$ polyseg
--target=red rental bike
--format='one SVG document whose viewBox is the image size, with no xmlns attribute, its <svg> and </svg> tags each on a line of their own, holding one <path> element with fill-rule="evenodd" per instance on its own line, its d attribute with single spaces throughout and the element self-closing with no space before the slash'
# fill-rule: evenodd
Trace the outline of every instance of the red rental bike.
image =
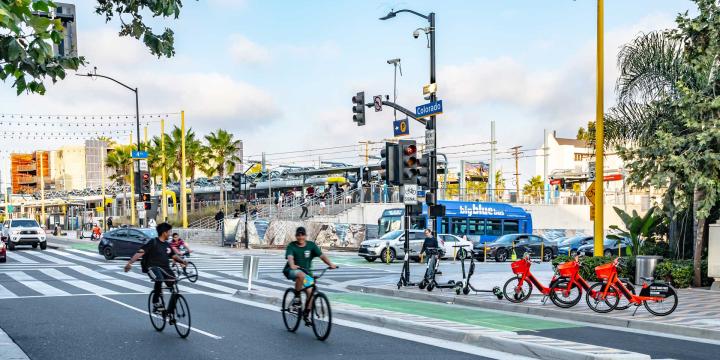
<svg viewBox="0 0 720 360">
<path fill-rule="evenodd" d="M 641 278 L 643 282 L 642 288 L 639 295 L 635 295 L 618 277 L 618 268 L 623 266 L 621 258 L 617 258 L 611 263 L 601 265 L 595 268 L 596 275 L 601 282 L 594 284 L 586 295 L 586 300 L 589 307 L 593 310 L 599 313 L 607 313 L 617 308 L 621 297 L 625 297 L 631 305 L 637 306 L 633 316 L 641 304 L 652 314 L 658 316 L 665 316 L 670 314 L 676 309 L 678 302 L 677 292 L 667 283 L 655 281 L 653 277 Z"/>
<path fill-rule="evenodd" d="M 531 295 L 533 290 L 533 286 L 537 288 L 544 296 L 542 301 L 545 302 L 553 287 L 546 287 L 540 283 L 538 279 L 529 271 L 532 263 L 539 263 L 541 261 L 531 260 L 529 253 L 525 253 L 522 259 L 516 261 L 511 264 L 512 271 L 516 275 L 508 280 L 503 287 L 503 293 L 506 299 L 513 303 L 520 303 L 526 301 Z M 568 280 L 566 279 L 555 284 L 560 287 L 565 286 Z M 557 270 L 551 279 L 551 284 L 557 282 Z"/>
<path fill-rule="evenodd" d="M 568 261 L 557 266 L 558 278 L 549 287 L 556 290 L 549 293 L 549 298 L 557 306 L 563 308 L 569 308 L 574 306 L 581 301 L 583 290 L 589 293 L 592 298 L 595 291 L 591 289 L 591 285 L 582 277 L 579 270 L 582 264 L 580 256 L 575 256 L 573 261 Z M 634 293 L 634 288 L 628 279 L 619 279 L 630 292 Z M 625 301 L 615 308 L 619 310 L 625 310 L 631 306 L 630 301 Z"/>
</svg>

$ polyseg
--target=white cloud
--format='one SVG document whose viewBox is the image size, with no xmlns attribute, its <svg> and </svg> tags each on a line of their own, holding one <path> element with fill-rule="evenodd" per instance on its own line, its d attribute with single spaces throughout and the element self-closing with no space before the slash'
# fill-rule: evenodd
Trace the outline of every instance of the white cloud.
<svg viewBox="0 0 720 360">
<path fill-rule="evenodd" d="M 232 34 L 229 40 L 231 44 L 229 49 L 230 55 L 237 63 L 257 64 L 261 64 L 269 62 L 271 58 L 270 52 L 267 49 L 244 36 L 239 34 Z"/>
</svg>

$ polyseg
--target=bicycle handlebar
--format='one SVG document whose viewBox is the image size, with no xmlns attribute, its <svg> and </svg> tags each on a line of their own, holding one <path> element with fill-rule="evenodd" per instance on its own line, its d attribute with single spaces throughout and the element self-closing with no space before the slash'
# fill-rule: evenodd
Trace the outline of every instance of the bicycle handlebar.
<svg viewBox="0 0 720 360">
<path fill-rule="evenodd" d="M 331 268 L 330 267 L 326 267 L 321 271 L 319 275 L 317 275 L 313 276 L 316 280 L 320 278 L 329 270 L 331 270 Z M 299 267 L 299 270 L 303 271 L 304 273 L 309 275 L 309 270 L 305 269 L 306 268 Z M 338 269 L 339 267 L 340 266 L 336 266 L 335 269 Z"/>
</svg>

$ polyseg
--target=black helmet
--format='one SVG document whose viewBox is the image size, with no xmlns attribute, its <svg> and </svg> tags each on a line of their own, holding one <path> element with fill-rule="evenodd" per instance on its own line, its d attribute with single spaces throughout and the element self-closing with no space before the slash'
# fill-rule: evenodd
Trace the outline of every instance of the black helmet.
<svg viewBox="0 0 720 360">
<path fill-rule="evenodd" d="M 301 226 L 296 229 L 295 236 L 308 235 L 306 234 L 306 230 L 305 228 Z"/>
</svg>

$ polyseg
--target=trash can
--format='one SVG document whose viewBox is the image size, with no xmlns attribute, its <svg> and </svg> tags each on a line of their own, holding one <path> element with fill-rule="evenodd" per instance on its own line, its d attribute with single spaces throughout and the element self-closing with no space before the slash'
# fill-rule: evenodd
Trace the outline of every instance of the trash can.
<svg viewBox="0 0 720 360">
<path fill-rule="evenodd" d="M 642 283 L 641 278 L 644 277 L 653 277 L 655 269 L 658 263 L 663 260 L 663 256 L 657 256 L 652 255 L 648 256 L 636 256 L 636 266 L 635 283 L 638 284 Z"/>
</svg>

